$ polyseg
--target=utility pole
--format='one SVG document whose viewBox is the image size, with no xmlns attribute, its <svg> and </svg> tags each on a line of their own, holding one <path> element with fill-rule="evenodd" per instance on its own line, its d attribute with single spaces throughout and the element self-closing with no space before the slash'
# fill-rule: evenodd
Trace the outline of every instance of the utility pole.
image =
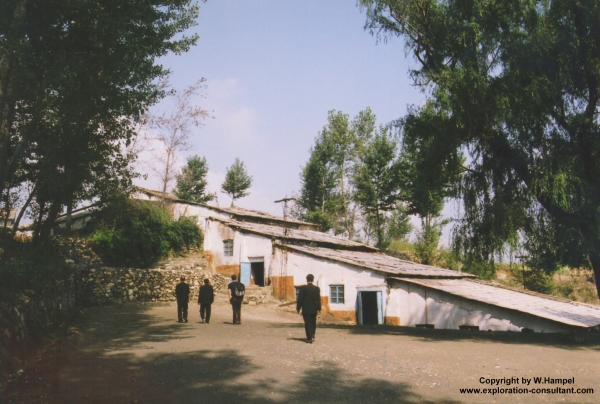
<svg viewBox="0 0 600 404">
<path fill-rule="evenodd" d="M 525 289 L 526 289 L 525 282 L 525 259 L 529 258 L 529 256 L 525 255 L 522 255 L 514 257 L 520 260 L 521 260 L 522 266 L 523 287 Z"/>
<path fill-rule="evenodd" d="M 286 197 L 285 198 L 278 200 L 277 200 L 273 203 L 279 203 L 283 202 L 284 203 L 283 210 L 283 216 L 284 220 L 287 220 L 289 214 L 288 201 L 297 200 L 296 198 L 290 197 L 291 198 Z"/>
</svg>

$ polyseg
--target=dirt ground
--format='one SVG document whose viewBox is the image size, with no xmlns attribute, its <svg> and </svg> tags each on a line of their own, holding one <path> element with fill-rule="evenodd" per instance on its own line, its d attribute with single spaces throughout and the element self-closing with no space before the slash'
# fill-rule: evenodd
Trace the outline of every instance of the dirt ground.
<svg viewBox="0 0 600 404">
<path fill-rule="evenodd" d="M 242 307 L 242 325 L 231 325 L 231 309 L 224 296 L 219 296 L 209 325 L 200 324 L 197 305 L 190 305 L 190 323 L 177 324 L 175 304 L 128 304 L 87 309 L 81 317 L 78 325 L 70 328 L 65 338 L 30 359 L 20 375 L 14 376 L 4 392 L 4 403 L 259 403 L 410 403 L 509 402 L 513 403 L 600 402 L 600 343 L 574 344 L 553 335 L 422 330 L 399 327 L 360 327 L 341 324 L 319 324 L 315 344 L 305 344 L 302 318 L 290 308 L 280 308 L 275 304 Z M 459 388 L 484 388 L 492 386 L 479 383 L 481 378 L 530 378 L 535 377 L 574 378 L 576 384 L 563 387 L 593 388 L 596 393 L 587 395 L 530 394 L 476 395 L 460 394 Z M 526 387 L 520 384 L 509 387 Z"/>
</svg>

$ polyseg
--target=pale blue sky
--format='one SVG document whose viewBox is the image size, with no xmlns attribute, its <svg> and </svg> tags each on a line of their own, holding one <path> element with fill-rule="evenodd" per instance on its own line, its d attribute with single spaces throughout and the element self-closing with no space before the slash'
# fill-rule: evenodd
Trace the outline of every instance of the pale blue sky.
<svg viewBox="0 0 600 404">
<path fill-rule="evenodd" d="M 184 55 L 167 57 L 162 62 L 172 70 L 171 82 L 177 88 L 183 88 L 202 77 L 207 79 L 206 98 L 198 100 L 199 105 L 213 112 L 215 119 L 195 131 L 194 140 L 196 147 L 191 153 L 206 156 L 209 166 L 209 191 L 219 191 L 227 168 L 237 156 L 243 160 L 254 180 L 250 195 L 235 203 L 242 207 L 281 214 L 281 207 L 272 202 L 300 189 L 299 174 L 301 166 L 306 162 L 315 137 L 327 122 L 327 114 L 332 108 L 353 115 L 370 106 L 382 125 L 404 115 L 408 105 L 421 103 L 425 96 L 413 86 L 407 72 L 414 61 L 406 58 L 402 41 L 397 38 L 385 43 L 377 43 L 376 38 L 364 30 L 365 16 L 352 0 L 210 0 L 202 5 L 197 26 L 192 29 L 201 36 L 197 45 Z M 230 200 L 225 194 L 219 194 L 220 205 L 229 205 Z M 157 189 L 157 182 L 151 179 L 140 184 Z"/>
</svg>

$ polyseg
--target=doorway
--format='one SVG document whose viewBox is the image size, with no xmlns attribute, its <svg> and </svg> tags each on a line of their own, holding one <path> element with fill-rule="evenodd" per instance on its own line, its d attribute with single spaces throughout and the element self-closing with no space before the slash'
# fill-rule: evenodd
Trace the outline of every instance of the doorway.
<svg viewBox="0 0 600 404">
<path fill-rule="evenodd" d="M 265 278 L 264 261 L 259 261 L 261 262 L 251 262 L 251 270 L 252 278 L 254 282 L 254 285 L 262 287 L 266 286 L 265 285 Z"/>
<path fill-rule="evenodd" d="M 358 323 L 362 325 L 377 325 L 382 324 L 382 306 L 381 302 L 382 300 L 380 291 L 359 291 L 358 296 L 358 303 L 357 307 L 358 315 Z"/>
</svg>

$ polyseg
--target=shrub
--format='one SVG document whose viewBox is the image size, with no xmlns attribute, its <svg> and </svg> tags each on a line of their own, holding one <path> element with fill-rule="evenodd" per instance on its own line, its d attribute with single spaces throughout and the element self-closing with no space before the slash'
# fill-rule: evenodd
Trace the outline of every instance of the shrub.
<svg viewBox="0 0 600 404">
<path fill-rule="evenodd" d="M 199 245 L 202 239 L 202 235 L 193 218 L 182 218 L 177 221 L 173 221 L 168 210 L 152 202 L 133 200 L 123 197 L 115 200 L 98 214 L 97 228 L 91 235 L 92 248 L 103 260 L 107 264 L 115 266 L 149 267 L 161 259 L 167 257 L 170 251 L 177 253 L 186 248 Z"/>
<path fill-rule="evenodd" d="M 542 293 L 549 294 L 553 292 L 554 287 L 553 278 L 543 271 L 539 270 L 531 270 L 525 274 L 524 286 L 528 289 L 534 291 Z"/>
<path fill-rule="evenodd" d="M 17 294 L 25 290 L 37 292 L 44 289 L 50 282 L 67 279 L 71 271 L 54 240 L 50 239 L 42 245 L 35 245 L 29 240 L 18 241 L 13 239 L 9 232 L 1 232 L 0 237 L 0 301 L 9 301 Z"/>
<path fill-rule="evenodd" d="M 191 247 L 199 247 L 202 242 L 202 233 L 196 222 L 195 218 L 182 216 L 176 221 L 171 222 L 168 228 L 168 234 L 170 247 L 173 252 L 179 252 L 185 249 L 189 249 Z"/>
</svg>

